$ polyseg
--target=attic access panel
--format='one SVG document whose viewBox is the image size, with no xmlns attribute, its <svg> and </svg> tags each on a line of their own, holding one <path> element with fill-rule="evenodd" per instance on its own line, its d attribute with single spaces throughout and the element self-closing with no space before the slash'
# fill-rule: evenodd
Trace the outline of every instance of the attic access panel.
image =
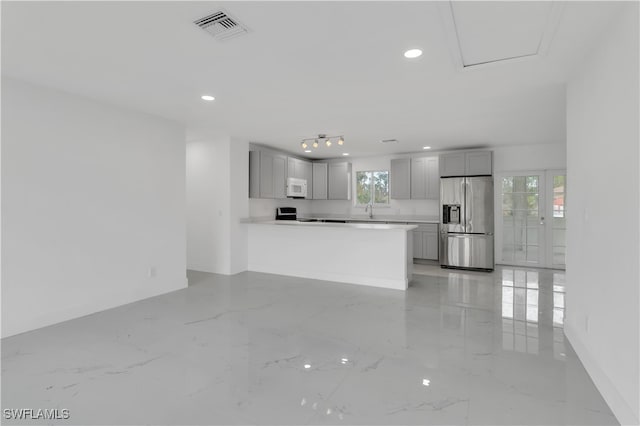
<svg viewBox="0 0 640 426">
<path fill-rule="evenodd" d="M 443 4 L 443 15 L 450 42 L 450 46 L 459 64 L 464 68 L 544 54 L 550 43 L 558 23 L 561 7 L 557 2 L 545 1 L 500 2 L 468 1 L 451 1 Z"/>
</svg>

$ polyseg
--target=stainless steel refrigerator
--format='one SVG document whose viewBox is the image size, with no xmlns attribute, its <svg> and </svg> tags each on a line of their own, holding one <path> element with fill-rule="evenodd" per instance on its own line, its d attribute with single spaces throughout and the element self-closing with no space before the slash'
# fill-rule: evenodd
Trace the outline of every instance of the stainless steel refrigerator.
<svg viewBox="0 0 640 426">
<path fill-rule="evenodd" d="M 493 189 L 493 176 L 480 176 L 478 177 L 461 177 L 441 178 L 440 196 L 441 200 L 440 219 L 440 266 L 445 267 L 484 270 L 494 270 L 494 212 Z"/>
</svg>

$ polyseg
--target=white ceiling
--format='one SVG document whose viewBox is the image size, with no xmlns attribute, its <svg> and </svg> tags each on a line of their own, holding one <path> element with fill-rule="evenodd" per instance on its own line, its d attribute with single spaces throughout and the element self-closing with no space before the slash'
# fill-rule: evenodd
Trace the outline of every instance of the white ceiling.
<svg viewBox="0 0 640 426">
<path fill-rule="evenodd" d="M 551 15 L 553 2 L 549 1 L 519 2 L 505 2 L 495 2 L 489 8 L 484 2 L 464 2 L 450 3 L 463 63 L 467 66 L 537 54 L 544 33 Z M 548 30 L 553 31 L 554 27 Z"/>
<path fill-rule="evenodd" d="M 562 143 L 565 139 L 565 81 L 620 8 L 616 2 L 567 2 L 547 55 L 463 70 L 455 66 L 442 17 L 442 3 L 432 2 L 2 2 L 2 74 L 177 120 L 186 124 L 191 138 L 214 134 L 224 134 L 300 153 L 300 140 L 320 133 L 345 135 L 345 148 L 318 149 L 313 158 L 337 156 L 344 150 L 355 156 L 417 151 L 427 144 L 435 149 L 539 143 Z M 220 43 L 192 22 L 222 7 L 251 29 L 250 34 Z M 455 3 L 456 11 L 480 10 L 483 19 L 507 19 L 499 12 L 501 2 Z M 406 60 L 402 52 L 414 46 L 424 50 L 422 58 Z M 540 13 L 532 14 L 531 28 L 540 28 Z M 490 23 L 486 25 L 487 41 L 497 34 Z M 199 99 L 204 93 L 217 97 L 212 104 Z M 383 145 L 379 140 L 397 138 L 400 143 Z M 474 50 L 492 49 L 480 44 Z"/>
</svg>

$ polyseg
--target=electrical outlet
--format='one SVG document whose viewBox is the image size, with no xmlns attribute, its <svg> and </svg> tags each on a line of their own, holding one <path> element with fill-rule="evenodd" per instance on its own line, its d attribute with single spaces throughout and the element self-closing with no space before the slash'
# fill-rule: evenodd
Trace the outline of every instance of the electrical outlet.
<svg viewBox="0 0 640 426">
<path fill-rule="evenodd" d="M 147 273 L 148 278 L 152 278 L 156 277 L 156 268 L 152 266 L 153 267 L 149 267 Z"/>
</svg>

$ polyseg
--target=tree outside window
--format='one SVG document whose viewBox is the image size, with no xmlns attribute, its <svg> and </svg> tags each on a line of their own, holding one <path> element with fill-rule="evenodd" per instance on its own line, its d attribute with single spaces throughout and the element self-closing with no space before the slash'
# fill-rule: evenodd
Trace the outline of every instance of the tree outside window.
<svg viewBox="0 0 640 426">
<path fill-rule="evenodd" d="M 356 201 L 358 205 L 366 205 L 371 203 L 375 204 L 388 205 L 389 203 L 389 172 L 385 170 L 383 171 L 360 171 L 356 172 Z"/>
</svg>

